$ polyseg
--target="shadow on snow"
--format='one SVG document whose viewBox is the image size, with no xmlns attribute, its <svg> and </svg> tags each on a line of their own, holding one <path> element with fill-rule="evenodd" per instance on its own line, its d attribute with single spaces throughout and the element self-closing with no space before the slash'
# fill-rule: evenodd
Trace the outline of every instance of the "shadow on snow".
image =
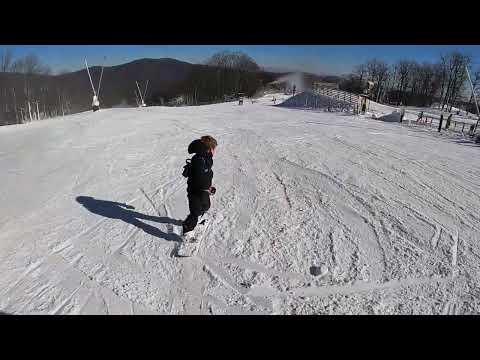
<svg viewBox="0 0 480 360">
<path fill-rule="evenodd" d="M 182 221 L 166 217 L 152 216 L 133 211 L 134 207 L 129 205 L 117 202 L 96 199 L 92 197 L 84 196 L 77 196 L 76 201 L 84 206 L 88 210 L 93 213 L 108 218 L 121 220 L 127 223 L 135 226 L 150 235 L 164 239 L 168 241 L 172 241 L 181 242 L 181 237 L 174 233 L 166 233 L 155 227 L 140 221 L 141 220 L 153 221 L 159 223 L 175 225 L 181 226 Z"/>
</svg>

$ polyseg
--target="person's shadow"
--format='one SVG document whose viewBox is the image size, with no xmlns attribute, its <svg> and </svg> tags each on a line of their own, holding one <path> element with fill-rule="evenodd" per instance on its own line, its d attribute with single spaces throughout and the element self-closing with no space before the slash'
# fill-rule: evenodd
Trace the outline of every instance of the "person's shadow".
<svg viewBox="0 0 480 360">
<path fill-rule="evenodd" d="M 170 231 L 166 233 L 155 227 L 141 221 L 138 219 L 158 222 L 167 224 L 180 226 L 182 222 L 178 220 L 167 217 L 152 216 L 133 211 L 134 207 L 129 205 L 117 202 L 96 199 L 92 197 L 84 196 L 78 196 L 76 199 L 77 202 L 83 205 L 86 209 L 95 214 L 113 219 L 118 219 L 142 229 L 147 234 L 170 241 L 181 242 L 182 240 L 180 236 Z"/>
</svg>

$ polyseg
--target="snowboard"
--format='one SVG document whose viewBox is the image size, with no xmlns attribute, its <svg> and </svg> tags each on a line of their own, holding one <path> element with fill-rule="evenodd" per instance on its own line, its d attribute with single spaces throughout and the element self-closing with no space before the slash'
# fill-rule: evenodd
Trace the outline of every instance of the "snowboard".
<svg viewBox="0 0 480 360">
<path fill-rule="evenodd" d="M 187 234 L 181 236 L 182 241 L 177 248 L 176 257 L 192 257 L 197 255 L 204 236 L 209 224 L 205 219 L 200 221 L 196 227 L 193 231 Z"/>
</svg>

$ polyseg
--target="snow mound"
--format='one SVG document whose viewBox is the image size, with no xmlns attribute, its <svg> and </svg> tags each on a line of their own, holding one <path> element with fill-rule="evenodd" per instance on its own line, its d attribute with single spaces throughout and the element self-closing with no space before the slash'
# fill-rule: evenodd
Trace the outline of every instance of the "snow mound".
<svg viewBox="0 0 480 360">
<path fill-rule="evenodd" d="M 305 91 L 288 99 L 282 103 L 277 106 L 281 107 L 298 108 L 324 109 L 328 109 L 331 111 L 341 111 L 352 107 L 352 105 L 347 102 L 339 100 L 334 99 L 327 96 L 315 94 L 310 91 Z"/>
<path fill-rule="evenodd" d="M 375 119 L 387 122 L 400 122 L 400 112 L 396 111 L 395 111 L 390 114 L 381 116 L 379 117 L 375 117 Z"/>
</svg>

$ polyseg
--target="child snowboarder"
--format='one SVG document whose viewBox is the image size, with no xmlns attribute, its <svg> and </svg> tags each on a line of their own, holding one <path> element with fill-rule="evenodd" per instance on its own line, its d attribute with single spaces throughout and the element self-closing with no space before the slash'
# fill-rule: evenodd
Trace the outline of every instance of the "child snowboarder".
<svg viewBox="0 0 480 360">
<path fill-rule="evenodd" d="M 212 158 L 215 152 L 217 146 L 217 142 L 213 137 L 206 135 L 194 141 L 188 146 L 188 154 L 195 154 L 184 168 L 183 176 L 188 177 L 187 186 L 187 195 L 189 203 L 189 207 L 190 213 L 182 224 L 183 234 L 188 239 L 193 236 L 191 231 L 195 229 L 198 222 L 199 217 L 202 217 L 210 209 L 210 195 L 215 194 L 216 190 L 212 185 L 213 172 L 212 170 L 213 162 Z"/>
</svg>

